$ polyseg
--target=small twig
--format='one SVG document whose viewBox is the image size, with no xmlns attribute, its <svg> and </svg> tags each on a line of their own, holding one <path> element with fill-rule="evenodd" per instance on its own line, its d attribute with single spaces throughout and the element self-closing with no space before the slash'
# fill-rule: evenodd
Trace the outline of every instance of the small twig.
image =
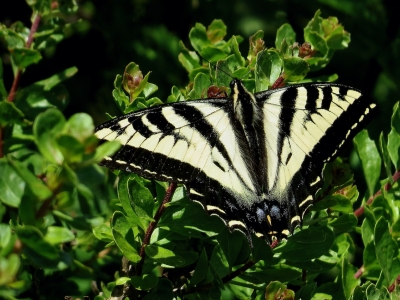
<svg viewBox="0 0 400 300">
<path fill-rule="evenodd" d="M 15 99 L 15 94 L 19 86 L 20 79 L 22 75 L 22 71 L 24 71 L 20 68 L 18 68 L 17 72 L 14 78 L 14 80 L 7 99 L 8 102 L 13 102 Z M 33 37 L 37 30 L 40 22 L 41 18 L 40 14 L 36 14 L 36 15 L 32 24 L 26 44 L 26 48 L 30 48 L 32 44 L 34 38 Z"/>
<path fill-rule="evenodd" d="M 272 89 L 276 89 L 284 86 L 285 85 L 284 80 L 285 80 L 283 72 L 275 81 L 272 85 L 271 88 Z"/>
<path fill-rule="evenodd" d="M 355 210 L 354 214 L 356 217 L 360 217 L 364 213 L 364 209 L 365 205 L 369 205 L 373 202 L 376 197 L 382 194 L 382 192 L 380 189 L 379 191 L 374 194 L 374 195 L 370 197 L 364 205 Z M 396 171 L 392 178 L 393 178 L 393 185 L 400 177 L 400 171 Z M 384 187 L 385 192 L 386 191 L 388 190 L 392 187 L 392 183 L 388 182 Z"/>
<path fill-rule="evenodd" d="M 361 266 L 354 275 L 355 280 L 356 279 L 359 279 L 365 270 L 364 267 L 365 266 Z"/>
<path fill-rule="evenodd" d="M 176 183 L 171 183 L 168 188 L 166 192 L 165 196 L 159 208 L 154 217 L 154 221 L 150 223 L 149 227 L 147 228 L 140 251 L 139 256 L 140 254 L 141 259 L 136 268 L 135 273 L 136 275 L 140 275 L 142 271 L 143 266 L 145 257 L 145 247 L 149 244 L 151 236 L 157 225 L 165 209 L 165 204 L 169 202 L 171 200 L 177 185 Z"/>
<path fill-rule="evenodd" d="M 18 69 L 15 76 L 9 93 L 7 99 L 8 102 L 14 102 L 16 92 L 19 86 L 20 79 L 22 75 L 22 69 L 18 68 Z M 31 47 L 33 40 L 34 33 L 37 31 L 41 18 L 40 14 L 37 14 L 32 24 L 26 44 L 26 47 L 29 48 Z M 3 148 L 4 144 L 3 139 L 4 141 L 4 128 L 0 126 L 0 158 L 4 157 L 4 153 Z"/>
</svg>

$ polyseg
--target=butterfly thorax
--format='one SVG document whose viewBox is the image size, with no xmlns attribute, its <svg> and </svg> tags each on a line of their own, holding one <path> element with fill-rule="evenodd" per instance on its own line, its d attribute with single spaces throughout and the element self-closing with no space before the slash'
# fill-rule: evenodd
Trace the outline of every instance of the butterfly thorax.
<svg viewBox="0 0 400 300">
<path fill-rule="evenodd" d="M 260 118 L 259 114 L 260 110 L 258 106 L 255 98 L 253 94 L 246 89 L 241 81 L 237 79 L 233 79 L 230 84 L 231 90 L 231 96 L 233 100 L 233 105 L 236 117 L 239 120 L 243 127 L 245 129 L 249 127 L 254 127 L 257 122 Z"/>
</svg>

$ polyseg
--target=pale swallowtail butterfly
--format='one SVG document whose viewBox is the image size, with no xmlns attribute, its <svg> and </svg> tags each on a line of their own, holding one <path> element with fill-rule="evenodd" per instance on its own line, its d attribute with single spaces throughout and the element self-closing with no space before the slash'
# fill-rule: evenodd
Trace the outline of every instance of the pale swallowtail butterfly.
<svg viewBox="0 0 400 300">
<path fill-rule="evenodd" d="M 109 141 L 118 140 L 123 145 L 113 156 L 105 158 L 100 164 L 106 167 L 136 173 L 146 178 L 185 184 L 190 199 L 200 202 L 209 213 L 219 215 L 230 228 L 241 230 L 249 237 L 251 232 L 270 241 L 285 238 L 301 223 L 306 210 L 313 203 L 316 191 L 320 188 L 323 164 L 336 157 L 340 148 L 360 130 L 375 106 L 364 98 L 359 90 L 344 85 L 328 83 L 318 83 L 294 85 L 252 94 L 244 86 L 241 80 L 235 79 L 230 83 L 231 97 L 204 99 L 173 103 L 145 109 L 116 118 L 98 126 L 96 136 L 101 140 Z"/>
</svg>

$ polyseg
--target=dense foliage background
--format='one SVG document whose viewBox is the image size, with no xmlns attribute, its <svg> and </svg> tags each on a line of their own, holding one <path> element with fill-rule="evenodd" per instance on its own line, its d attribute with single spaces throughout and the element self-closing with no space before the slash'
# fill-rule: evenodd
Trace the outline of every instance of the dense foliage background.
<svg viewBox="0 0 400 300">
<path fill-rule="evenodd" d="M 113 144 L 95 149 L 97 144 L 93 136 L 93 126 L 107 120 L 106 112 L 113 116 L 121 114 L 111 95 L 116 74 L 121 74 L 130 61 L 138 63 L 144 74 L 151 71 L 151 82 L 158 86 L 157 97 L 165 101 L 170 94 L 173 85 L 183 89 L 188 83 L 188 76 L 178 59 L 180 41 L 189 46 L 188 32 L 198 22 L 207 26 L 215 19 L 222 19 L 228 28 L 227 39 L 234 35 L 240 35 L 245 39 L 239 46 L 244 57 L 248 51 L 248 38 L 259 30 L 264 30 L 265 47 L 275 47 L 276 32 L 283 23 L 290 23 L 297 35 L 297 41 L 303 43 L 303 30 L 319 8 L 323 17 L 335 16 L 351 35 L 351 42 L 347 49 L 336 52 L 327 67 L 315 72 L 312 76 L 339 74 L 338 82 L 358 88 L 377 102 L 380 112 L 369 126 L 368 134 L 364 133 L 356 139 L 357 152 L 349 146 L 344 153 L 354 172 L 360 198 L 353 196 L 353 209 L 382 188 L 384 196 L 359 222 L 350 238 L 345 234 L 336 236 L 334 261 L 335 271 L 330 271 L 324 259 L 320 277 L 317 270 L 308 270 L 311 284 L 299 285 L 301 275 L 286 266 L 274 267 L 277 273 L 253 273 L 225 290 L 218 288 L 227 282 L 207 279 L 206 283 L 214 282 L 213 288 L 191 296 L 217 298 L 231 298 L 264 297 L 265 288 L 272 279 L 291 284 L 293 290 L 313 297 L 343 299 L 343 294 L 334 294 L 339 289 L 332 283 L 341 284 L 345 298 L 364 299 L 374 294 L 392 298 L 396 291 L 392 274 L 400 274 L 399 264 L 387 265 L 398 260 L 398 188 L 396 183 L 390 193 L 385 192 L 388 174 L 394 174 L 400 168 L 395 156 L 398 113 L 391 119 L 394 104 L 399 100 L 400 58 L 400 20 L 396 15 L 395 2 L 374 0 L 356 1 L 335 0 L 305 1 L 139 1 L 78 1 L 53 2 L 53 10 L 57 12 L 41 19 L 38 34 L 34 38 L 34 46 L 41 54 L 41 60 L 35 53 L 27 60 L 19 59 L 20 40 L 6 29 L 11 28 L 27 39 L 36 11 L 48 13 L 44 7 L 50 7 L 50 1 L 19 1 L 0 3 L 0 82 L 1 107 L 0 121 L 3 156 L 0 161 L 1 236 L 0 255 L 0 297 L 12 299 L 60 299 L 65 296 L 82 297 L 86 294 L 92 298 L 101 290 L 104 297 L 110 296 L 117 278 L 123 278 L 117 284 L 125 289 L 129 278 L 121 275 L 125 270 L 121 266 L 121 244 L 113 245 L 119 239 L 105 227 L 114 211 L 119 210 L 126 187 L 142 193 L 142 197 L 152 198 L 150 191 L 161 201 L 166 185 L 149 183 L 122 177 L 116 195 L 114 175 L 96 166 L 102 156 L 115 150 Z M 179 276 L 188 276 L 196 264 L 174 274 L 171 268 L 168 282 L 164 277 L 154 289 L 154 279 L 162 273 L 131 280 L 139 290 L 152 290 L 153 298 L 162 293 L 167 299 L 171 294 L 171 282 L 180 287 Z M 21 76 L 15 101 L 19 111 L 11 109 L 5 104 L 19 68 Z M 126 219 L 114 213 L 112 227 L 126 229 Z M 270 286 L 270 295 L 276 295 L 280 287 L 288 298 L 292 296 L 284 285 Z M 247 252 L 235 254 L 235 263 L 244 263 Z M 163 261 L 166 253 L 157 258 L 153 253 L 152 259 L 168 265 L 172 261 Z M 200 250 L 199 261 L 207 265 L 206 252 Z M 371 232 L 379 232 L 385 243 L 378 241 Z M 266 255 L 265 261 L 273 257 L 268 248 Z M 384 151 L 388 139 L 390 155 Z M 308 269 L 298 262 L 297 270 Z M 253 276 L 266 279 L 255 283 Z M 376 255 L 388 249 L 386 257 Z M 353 279 L 357 269 L 363 274 Z M 340 249 L 344 239 L 347 249 Z M 259 293 L 251 292 L 256 285 Z M 224 246 L 221 236 L 217 242 Z M 173 252 L 187 250 L 186 246 Z"/>
</svg>

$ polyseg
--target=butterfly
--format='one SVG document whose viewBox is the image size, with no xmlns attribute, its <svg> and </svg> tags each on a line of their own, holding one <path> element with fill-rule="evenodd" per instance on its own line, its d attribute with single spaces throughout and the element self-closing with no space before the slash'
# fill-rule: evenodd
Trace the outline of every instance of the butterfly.
<svg viewBox="0 0 400 300">
<path fill-rule="evenodd" d="M 135 173 L 146 178 L 183 184 L 186 188 L 190 199 L 201 203 L 208 212 L 219 216 L 232 229 L 242 230 L 248 237 L 252 232 L 268 241 L 286 238 L 302 223 L 303 216 L 309 206 L 313 204 L 315 195 L 322 183 L 321 176 L 323 165 L 336 157 L 343 145 L 360 131 L 376 105 L 366 100 L 359 90 L 344 85 L 329 83 L 300 84 L 254 93 L 248 91 L 241 80 L 233 79 L 230 84 L 231 96 L 194 100 L 162 105 L 133 112 L 99 125 L 96 129 L 96 135 L 100 140 L 109 141 L 117 140 L 123 145 L 113 156 L 105 157 L 101 164 L 106 167 Z"/>
</svg>

